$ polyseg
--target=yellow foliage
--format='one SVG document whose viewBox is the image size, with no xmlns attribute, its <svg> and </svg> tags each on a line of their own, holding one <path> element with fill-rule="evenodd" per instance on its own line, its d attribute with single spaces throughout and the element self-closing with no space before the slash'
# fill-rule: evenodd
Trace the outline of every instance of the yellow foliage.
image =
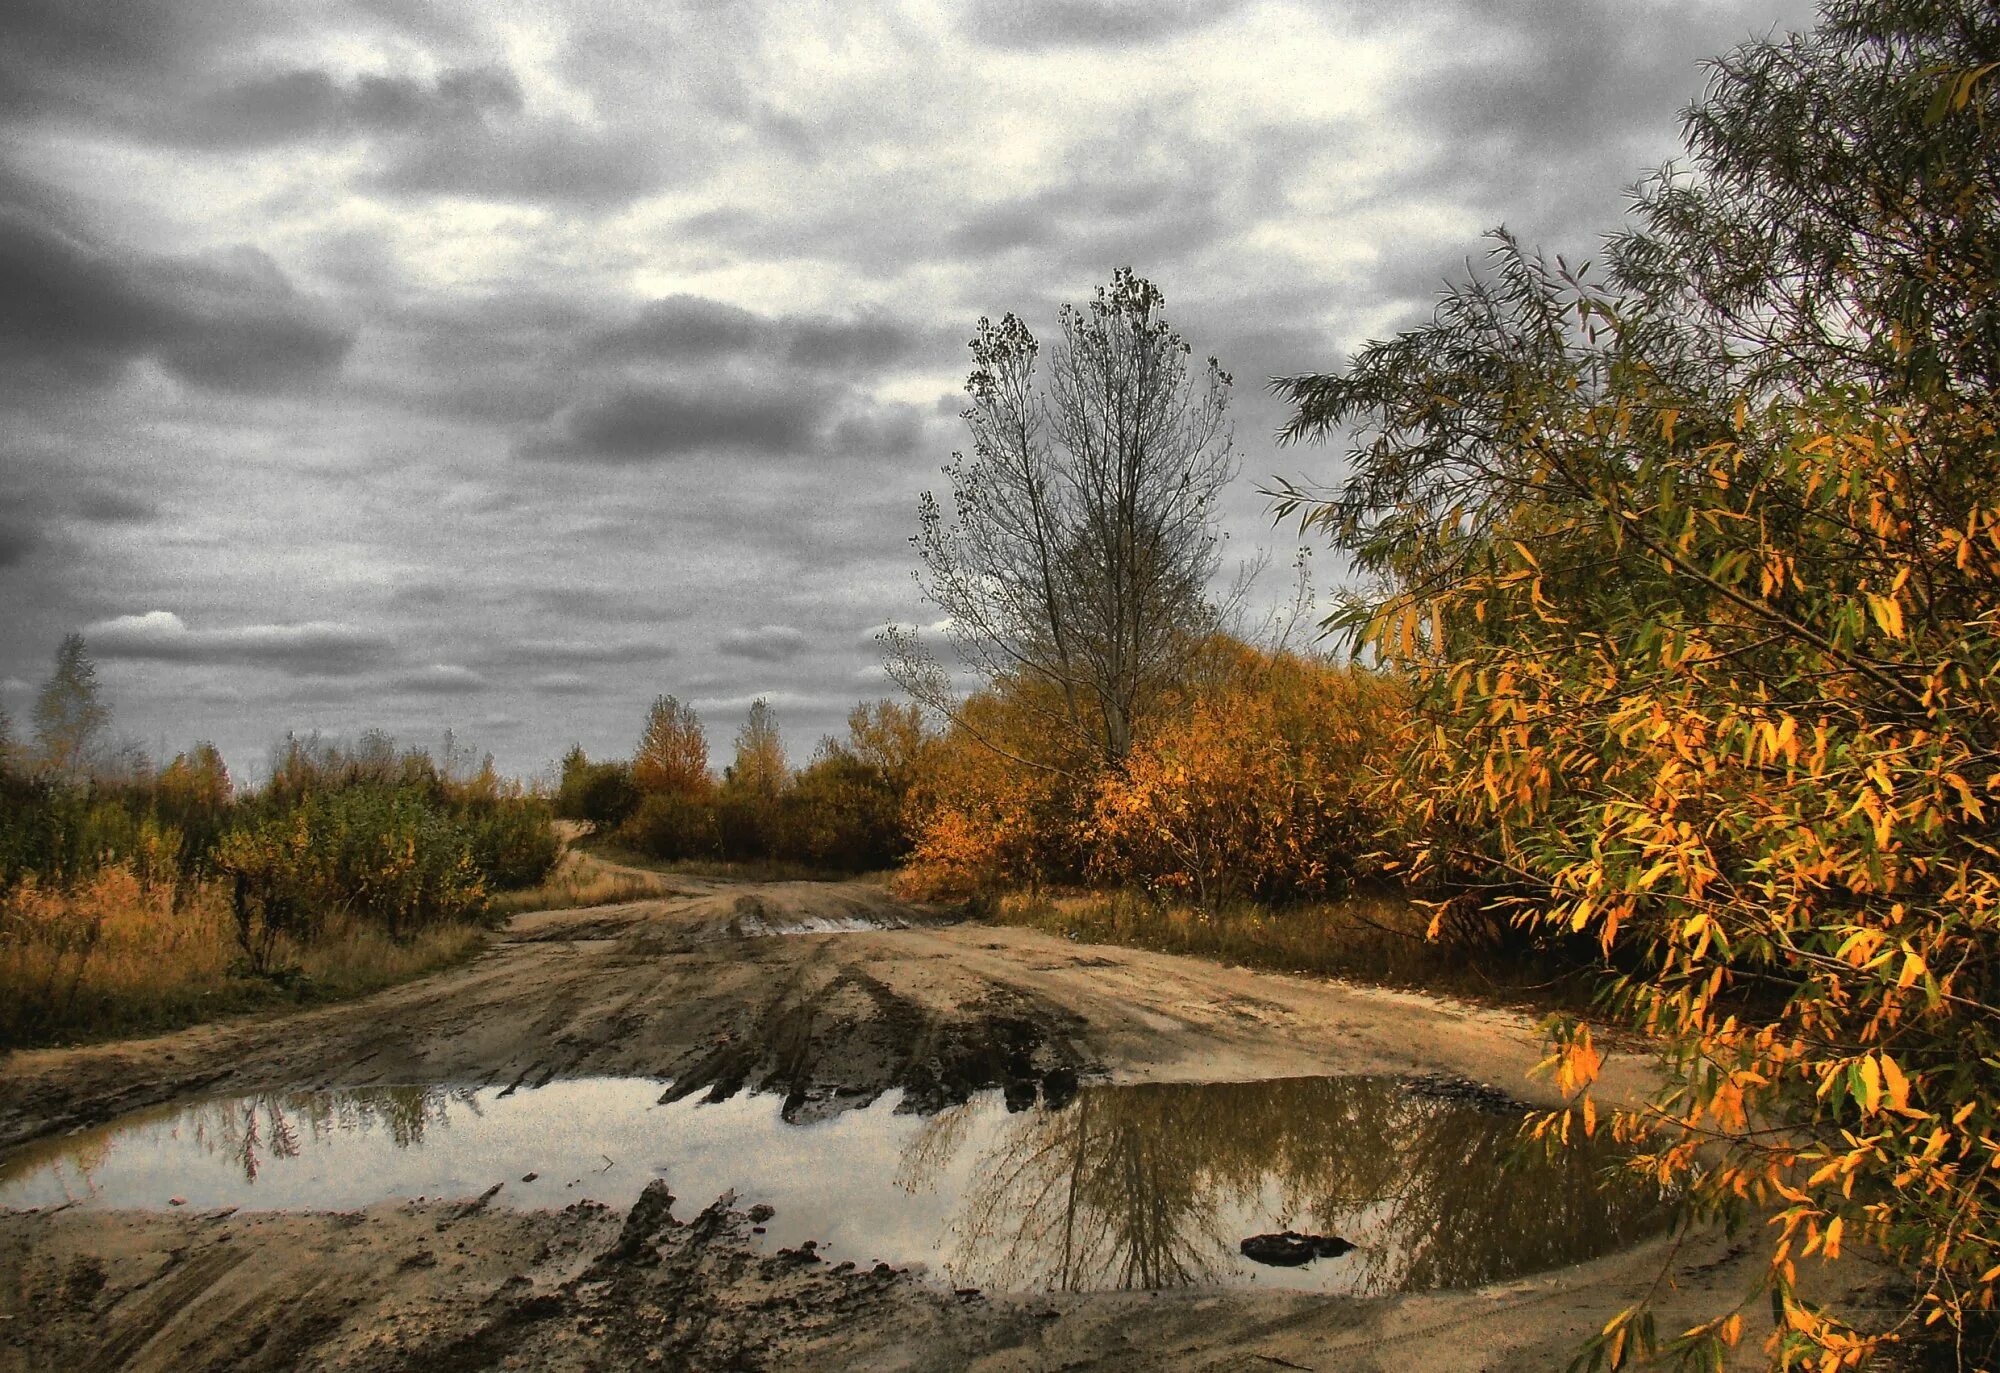
<svg viewBox="0 0 2000 1373">
<path fill-rule="evenodd" d="M 1613 1128 L 1649 1142 L 1641 1164 L 1683 1188 L 1698 1211 L 1778 1203 L 1769 1280 L 1785 1314 L 1778 1354 L 1823 1368 L 1853 1368 L 1881 1342 L 1792 1297 L 1797 1257 L 1834 1256 L 1857 1240 L 1881 1247 L 1918 1282 L 1919 1309 L 1957 1327 L 1995 1304 L 2000 1245 L 2000 850 L 1984 817 L 2000 790 L 2000 492 L 1945 519 L 1912 473 L 2000 468 L 1991 420 L 1906 430 L 1894 414 L 1853 417 L 1827 408 L 1802 436 L 1727 444 L 1710 452 L 1712 486 L 1687 488 L 1622 534 L 1664 556 L 1656 605 L 1675 595 L 1705 602 L 1594 631 L 1537 610 L 1510 561 L 1430 598 L 1452 623 L 1508 626 L 1503 635 L 1465 634 L 1406 660 L 1429 716 L 1391 790 L 1424 837 L 1412 855 L 1419 876 L 1474 882 L 1482 869 L 1511 875 L 1520 921 L 1593 936 L 1624 976 L 1618 998 L 1669 1049 L 1672 1084 L 1648 1110 Z M 1595 1057 L 1586 1031 L 1566 1037 L 1549 1063 L 1588 1131 Z M 1778 539 L 1784 578 L 1763 577 L 1754 545 Z M 1376 641 L 1394 651 L 1400 621 L 1381 618 Z M 1677 546 L 1653 528 L 1696 530 Z"/>
<path fill-rule="evenodd" d="M 429 928 L 400 941 L 369 923 L 341 917 L 328 920 L 311 940 L 279 939 L 274 962 L 289 970 L 287 986 L 241 976 L 242 956 L 223 883 L 186 883 L 143 877 L 134 863 L 103 865 L 71 887 L 51 886 L 30 875 L 0 898 L 0 1043 L 40 1043 L 70 1037 L 169 1027 L 299 994 L 346 995 L 389 984 L 461 957 L 484 938 L 478 929 L 458 924 Z"/>
<path fill-rule="evenodd" d="M 1380 829 L 1367 798 L 1392 747 L 1406 701 L 1400 681 L 1388 675 L 1282 654 L 1270 657 L 1239 650 L 1233 673 L 1142 736 L 1122 766 L 1100 778 L 1085 827 L 1091 874 L 1113 882 L 1155 888 L 1211 908 L 1235 896 L 1275 899 L 1312 898 L 1342 887 L 1362 864 Z"/>
</svg>

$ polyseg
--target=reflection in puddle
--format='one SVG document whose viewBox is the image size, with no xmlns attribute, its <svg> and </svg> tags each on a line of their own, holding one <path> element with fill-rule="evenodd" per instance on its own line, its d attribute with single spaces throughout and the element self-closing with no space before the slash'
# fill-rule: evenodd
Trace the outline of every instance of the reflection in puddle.
<svg viewBox="0 0 2000 1373">
<path fill-rule="evenodd" d="M 496 1203 L 545 1208 L 587 1198 L 624 1208 L 653 1177 L 666 1179 L 684 1218 L 724 1192 L 777 1208 L 760 1243 L 793 1246 L 812 1238 L 833 1258 L 923 1265 L 954 1284 L 997 1290 L 1081 1290 L 1247 1284 L 1361 1294 L 1477 1285 L 1595 1257 L 1655 1232 L 1666 1220 L 1657 1194 L 1600 1149 L 1521 1158 L 1502 1175 L 1520 1117 L 1391 1078 L 1342 1077 L 1227 1084 L 1091 1085 L 1047 1093 L 1038 1105 L 992 1091 L 928 1118 L 896 1113 L 894 1097 L 803 1125 L 782 1122 L 776 1095 L 660 1104 L 663 1083 L 642 1079 L 567 1080 L 504 1096 L 497 1089 L 383 1088 L 229 1098 L 141 1114 L 93 1131 L 40 1143 L 0 1161 L 0 1208 L 73 1203 L 102 1207 L 354 1208 L 390 1198 L 472 1198 L 503 1182 Z M 1354 1249 L 1295 1268 L 1265 1267 L 1242 1256 L 1245 1238 L 1290 1230 L 1345 1239 Z"/>
</svg>

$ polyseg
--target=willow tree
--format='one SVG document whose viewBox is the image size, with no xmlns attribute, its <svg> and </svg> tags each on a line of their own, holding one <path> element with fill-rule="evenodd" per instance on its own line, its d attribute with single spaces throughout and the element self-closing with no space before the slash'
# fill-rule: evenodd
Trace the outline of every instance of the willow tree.
<svg viewBox="0 0 2000 1373">
<path fill-rule="evenodd" d="M 1612 974 L 1608 1006 L 1632 1014 L 1663 1050 L 1663 1089 L 1642 1109 L 1598 1112 L 1590 1087 L 1601 1060 L 1584 1026 L 1562 1032 L 1550 1062 L 1572 1106 L 1540 1123 L 1563 1140 L 1611 1127 L 1698 1217 L 1770 1216 L 1761 1285 L 1775 1321 L 1768 1351 L 1782 1368 L 1856 1369 L 1891 1342 L 1944 1331 L 1957 1367 L 2000 1367 L 2000 417 L 1992 400 L 2000 366 L 2000 10 L 1968 0 L 1832 0 L 1813 33 L 1747 44 L 1719 61 L 1686 126 L 1694 176 L 1665 171 L 1641 188 L 1633 229 L 1611 239 L 1602 278 L 1499 244 L 1490 272 L 1451 291 L 1430 323 L 1359 351 L 1343 372 L 1288 379 L 1295 437 L 1349 437 L 1348 478 L 1335 493 L 1289 492 L 1291 507 L 1381 579 L 1343 623 L 1406 671 L 1417 693 L 1416 725 L 1387 798 L 1409 825 L 1408 869 L 1460 900 L 1483 893 L 1529 928 L 1596 937 Z M 1657 1338 L 1643 1302 L 1604 1327 L 1583 1367 L 1721 1366 L 1755 1309 L 1720 1306 L 1711 1320 Z M 1800 1289 L 1800 1264 L 1848 1245 L 1875 1245 L 1908 1280 L 1877 1310 L 1821 1310 Z"/>
<path fill-rule="evenodd" d="M 971 450 L 948 465 L 949 509 L 930 492 L 921 497 L 916 547 L 924 596 L 943 613 L 943 632 L 960 664 L 989 684 L 1009 684 L 1080 754 L 1115 762 L 1130 750 L 1135 720 L 1174 674 L 1180 649 L 1211 615 L 1206 591 L 1220 561 L 1213 504 L 1234 470 L 1227 404 L 1231 379 L 1211 356 L 1204 368 L 1191 365 L 1191 348 L 1164 318 L 1162 292 L 1129 269 L 1119 269 L 1084 307 L 1065 306 L 1059 316 L 1061 336 L 1043 364 L 1042 346 L 1020 318 L 981 319 L 971 344 L 976 364 L 966 384 Z M 891 675 L 918 700 L 962 724 L 951 673 L 912 632 L 887 634 Z"/>
</svg>

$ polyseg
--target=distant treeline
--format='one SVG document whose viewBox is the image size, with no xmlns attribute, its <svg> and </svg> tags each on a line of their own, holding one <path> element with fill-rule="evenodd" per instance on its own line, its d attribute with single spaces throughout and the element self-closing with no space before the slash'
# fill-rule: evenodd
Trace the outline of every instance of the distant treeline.
<svg viewBox="0 0 2000 1373">
<path fill-rule="evenodd" d="M 752 705 L 719 778 L 711 771 L 705 726 L 693 710 L 669 695 L 655 701 L 631 759 L 591 760 L 579 746 L 563 758 L 554 803 L 557 815 L 590 823 L 600 838 L 658 860 L 782 861 L 849 872 L 899 867 L 898 886 L 919 898 L 958 900 L 1053 884 L 1136 888 L 1210 908 L 1235 900 L 1292 901 L 1338 894 L 1375 869 L 1386 821 L 1367 802 L 1407 695 L 1396 677 L 1212 633 L 1184 645 L 1181 678 L 1133 718 L 1134 740 L 1128 755 L 1111 761 L 1050 721 L 1062 711 L 1045 685 L 1004 678 L 973 696 L 950 720 L 934 726 L 917 705 L 878 700 L 852 708 L 846 738 L 824 737 L 805 768 L 787 768 L 774 714 L 764 701 Z"/>
<path fill-rule="evenodd" d="M 788 768 L 775 715 L 764 700 L 754 702 L 736 738 L 733 758 L 718 778 L 711 772 L 705 728 L 694 710 L 669 695 L 655 700 L 632 759 L 591 761 L 578 746 L 563 759 L 554 804 L 557 815 L 590 823 L 600 837 L 659 860 L 779 861 L 838 871 L 870 871 L 900 863 L 911 847 L 908 800 L 938 744 L 917 707 L 885 701 L 857 705 L 849 714 L 847 739 L 826 737 L 803 769 Z"/>
</svg>

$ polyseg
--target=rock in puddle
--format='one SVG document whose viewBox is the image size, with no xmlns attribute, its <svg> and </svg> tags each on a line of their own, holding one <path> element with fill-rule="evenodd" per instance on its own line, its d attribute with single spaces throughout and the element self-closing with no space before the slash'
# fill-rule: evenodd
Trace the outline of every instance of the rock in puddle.
<svg viewBox="0 0 2000 1373">
<path fill-rule="evenodd" d="M 1240 1242 L 1240 1250 L 1245 1257 L 1262 1264 L 1283 1267 L 1299 1267 L 1319 1258 L 1336 1258 L 1357 1247 L 1350 1242 L 1337 1236 L 1310 1235 L 1288 1230 L 1284 1232 L 1252 1236 Z"/>
</svg>

